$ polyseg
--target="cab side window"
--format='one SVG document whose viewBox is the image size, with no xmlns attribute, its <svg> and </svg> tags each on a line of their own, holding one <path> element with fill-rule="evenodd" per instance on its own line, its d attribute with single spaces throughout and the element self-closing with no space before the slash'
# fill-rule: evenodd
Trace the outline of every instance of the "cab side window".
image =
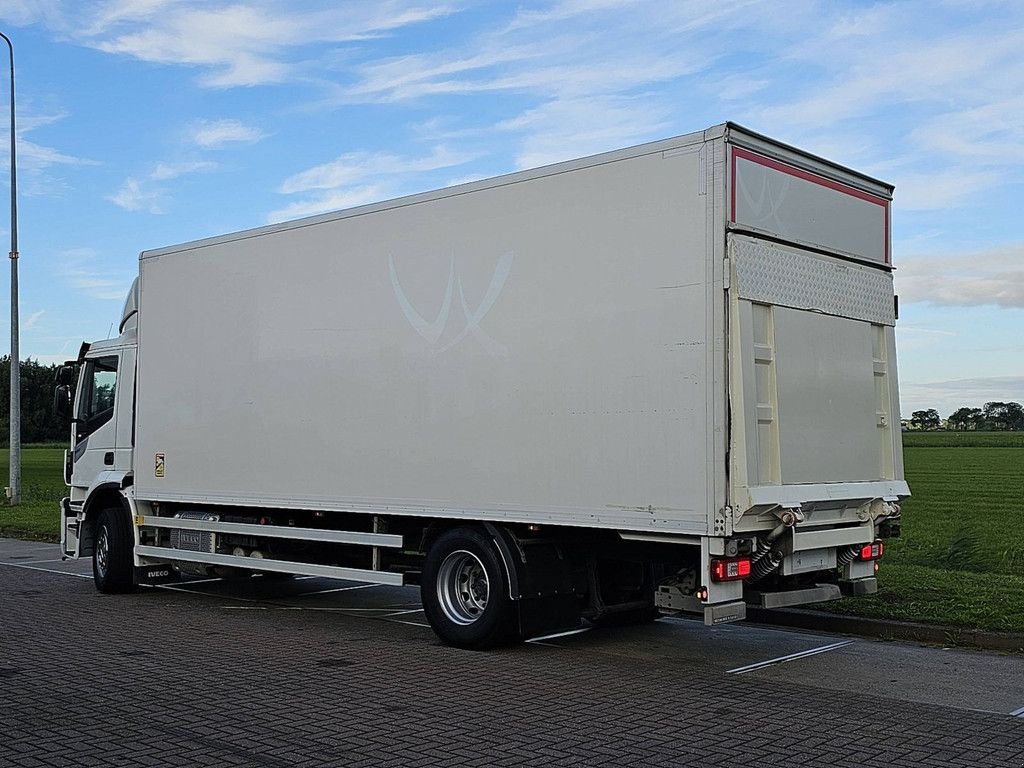
<svg viewBox="0 0 1024 768">
<path fill-rule="evenodd" d="M 117 375 L 117 356 L 87 361 L 83 382 L 78 419 L 78 439 L 81 440 L 94 432 L 113 418 Z"/>
</svg>

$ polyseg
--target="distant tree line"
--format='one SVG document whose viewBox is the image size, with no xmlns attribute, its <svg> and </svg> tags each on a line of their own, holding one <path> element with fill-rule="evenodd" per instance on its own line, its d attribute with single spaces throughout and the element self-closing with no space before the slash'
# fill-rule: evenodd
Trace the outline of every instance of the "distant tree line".
<svg viewBox="0 0 1024 768">
<path fill-rule="evenodd" d="M 982 408 L 961 407 L 950 414 L 946 421 L 946 428 L 955 431 L 978 430 L 1009 431 L 1024 431 L 1024 407 L 1016 402 L 1006 402 L 994 401 L 986 403 Z M 942 428 L 942 419 L 935 409 L 913 411 L 909 423 L 912 427 L 925 430 L 933 430 Z"/>
<path fill-rule="evenodd" d="M 21 385 L 21 409 L 22 413 L 21 436 L 22 443 L 67 442 L 70 434 L 68 421 L 57 418 L 52 412 L 53 394 L 57 365 L 43 365 L 30 359 L 22 362 L 20 367 Z M 0 447 L 9 447 L 10 419 L 10 355 L 4 355 L 0 360 Z"/>
</svg>

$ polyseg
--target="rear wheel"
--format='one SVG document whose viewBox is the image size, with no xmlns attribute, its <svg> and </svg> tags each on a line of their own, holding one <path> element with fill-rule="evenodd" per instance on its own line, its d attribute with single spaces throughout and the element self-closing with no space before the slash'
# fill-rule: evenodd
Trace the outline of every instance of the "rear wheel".
<svg viewBox="0 0 1024 768">
<path fill-rule="evenodd" d="M 466 527 L 454 529 L 441 535 L 428 549 L 421 583 L 421 595 L 425 614 L 432 628 L 445 643 L 458 647 L 480 649 L 493 647 L 516 639 L 516 616 L 515 605 L 509 594 L 508 578 L 494 542 L 478 530 Z"/>
<path fill-rule="evenodd" d="M 96 535 L 93 550 L 93 566 L 94 582 L 99 592 L 110 594 L 130 592 L 134 590 L 133 565 L 133 548 L 134 540 L 127 515 L 123 509 L 119 506 L 105 508 L 100 512 L 96 526 Z"/>
</svg>

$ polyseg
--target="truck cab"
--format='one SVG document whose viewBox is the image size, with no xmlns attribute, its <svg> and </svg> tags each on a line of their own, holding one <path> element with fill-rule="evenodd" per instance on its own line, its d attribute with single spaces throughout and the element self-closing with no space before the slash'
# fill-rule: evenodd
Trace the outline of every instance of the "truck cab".
<svg viewBox="0 0 1024 768">
<path fill-rule="evenodd" d="M 82 345 L 78 359 L 67 363 L 59 375 L 66 383 L 58 386 L 57 399 L 71 414 L 70 450 L 66 452 L 64 478 L 71 492 L 61 503 L 61 549 L 64 556 L 74 558 L 92 555 L 95 537 L 95 521 L 99 510 L 122 502 L 121 490 L 130 485 L 132 480 L 136 354 L 137 283 L 129 293 L 122 316 L 118 337 Z M 70 381 L 76 369 L 78 373 L 72 398 Z"/>
</svg>

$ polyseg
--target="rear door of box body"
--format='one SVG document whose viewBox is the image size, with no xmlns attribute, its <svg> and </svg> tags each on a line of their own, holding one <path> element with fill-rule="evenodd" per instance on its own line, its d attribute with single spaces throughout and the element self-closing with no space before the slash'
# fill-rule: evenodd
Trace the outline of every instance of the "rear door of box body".
<svg viewBox="0 0 1024 768">
<path fill-rule="evenodd" d="M 727 205 L 728 209 L 727 253 L 730 271 L 730 390 L 731 414 L 730 495 L 737 522 L 745 512 L 764 511 L 774 505 L 815 504 L 839 508 L 873 498 L 905 495 L 900 440 L 894 333 L 895 313 L 889 251 L 890 188 L 796 152 L 751 139 L 728 145 Z"/>
</svg>

